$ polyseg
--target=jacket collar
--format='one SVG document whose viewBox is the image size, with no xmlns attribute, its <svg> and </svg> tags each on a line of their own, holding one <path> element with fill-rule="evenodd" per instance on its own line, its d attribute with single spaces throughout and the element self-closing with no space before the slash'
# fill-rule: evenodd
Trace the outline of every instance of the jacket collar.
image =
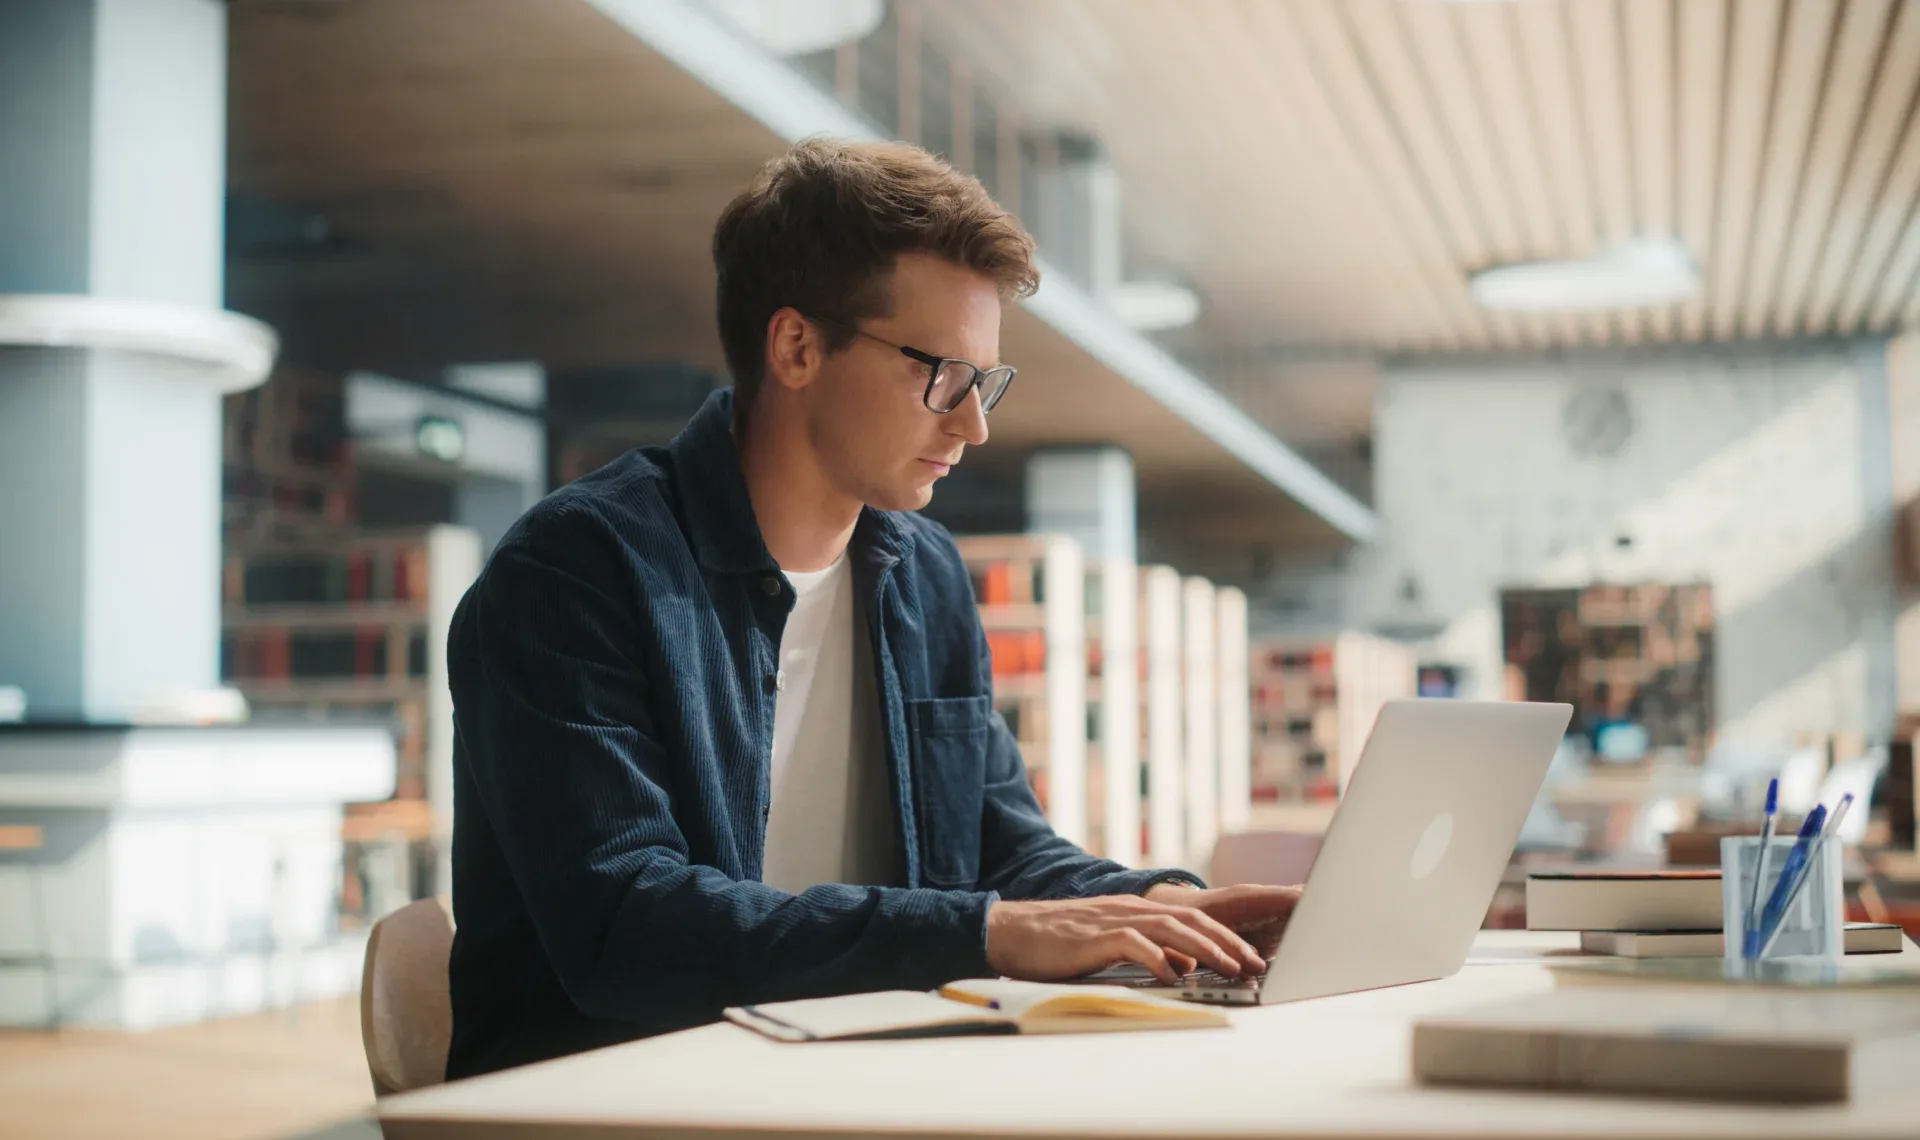
<svg viewBox="0 0 1920 1140">
<path fill-rule="evenodd" d="M 726 575 L 778 571 L 778 565 L 767 549 L 750 501 L 732 431 L 733 390 L 729 388 L 715 391 L 670 445 L 686 527 L 697 559 L 705 570 Z M 876 569 L 885 569 L 905 557 L 914 545 L 913 531 L 903 518 L 892 512 L 879 511 L 864 507 L 852 538 L 851 551 L 856 560 Z"/>
</svg>

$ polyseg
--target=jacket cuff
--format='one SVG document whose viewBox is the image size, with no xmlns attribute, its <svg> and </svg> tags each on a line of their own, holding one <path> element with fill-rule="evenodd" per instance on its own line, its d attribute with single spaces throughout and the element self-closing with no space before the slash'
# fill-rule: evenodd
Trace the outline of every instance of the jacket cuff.
<svg viewBox="0 0 1920 1140">
<path fill-rule="evenodd" d="M 1160 869 L 1154 870 L 1126 872 L 1115 885 L 1120 888 L 1112 893 L 1126 893 L 1144 896 L 1152 887 L 1165 883 L 1194 887 L 1198 889 L 1207 889 L 1207 883 L 1200 877 L 1190 872 L 1176 869 Z"/>
<path fill-rule="evenodd" d="M 994 892 L 972 892 L 917 890 L 904 892 L 906 904 L 902 909 L 894 946 L 901 962 L 914 962 L 915 985 L 930 988 L 953 980 L 996 976 L 987 963 L 986 939 L 988 911 L 999 896 Z"/>
</svg>

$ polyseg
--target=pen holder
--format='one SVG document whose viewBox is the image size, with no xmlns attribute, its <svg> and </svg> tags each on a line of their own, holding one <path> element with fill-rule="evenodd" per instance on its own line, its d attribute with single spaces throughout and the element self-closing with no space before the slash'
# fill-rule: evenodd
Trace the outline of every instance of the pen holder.
<svg viewBox="0 0 1920 1140">
<path fill-rule="evenodd" d="M 1815 959 L 1838 963 L 1843 958 L 1844 922 L 1841 844 L 1833 838 L 1811 840 L 1804 869 L 1805 881 L 1778 921 L 1778 933 L 1764 953 L 1764 959 Z M 1724 956 L 1729 963 L 1741 961 L 1755 877 L 1762 874 L 1759 867 L 1761 840 L 1757 837 L 1728 837 L 1721 839 L 1723 906 Z M 1776 836 L 1768 845 L 1765 871 L 1761 878 L 1756 922 L 1763 922 L 1769 901 L 1789 861 L 1796 837 Z"/>
</svg>

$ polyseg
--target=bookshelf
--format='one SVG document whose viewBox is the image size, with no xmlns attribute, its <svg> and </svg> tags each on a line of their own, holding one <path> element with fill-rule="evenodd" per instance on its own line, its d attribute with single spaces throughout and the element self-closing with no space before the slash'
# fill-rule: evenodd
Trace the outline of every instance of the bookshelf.
<svg viewBox="0 0 1920 1140">
<path fill-rule="evenodd" d="M 1344 790 L 1381 706 L 1387 701 L 1415 695 L 1417 658 L 1406 645 L 1358 632 L 1344 632 L 1330 638 L 1266 640 L 1250 645 L 1248 679 L 1251 702 L 1250 798 L 1257 802 L 1332 801 Z"/>
<path fill-rule="evenodd" d="M 1251 784 L 1251 689 L 1249 681 L 1249 645 L 1247 601 L 1244 592 L 1234 587 L 1221 587 L 1215 592 L 1216 653 L 1219 747 L 1219 795 L 1218 826 L 1222 834 L 1242 833 L 1250 828 Z"/>
<path fill-rule="evenodd" d="M 1089 725 L 1088 800 L 1090 816 L 1087 850 L 1130 867 L 1142 866 L 1139 614 L 1139 573 L 1130 559 L 1105 559 L 1089 567 L 1086 589 L 1089 635 Z"/>
<path fill-rule="evenodd" d="M 1207 866 L 1219 830 L 1220 776 L 1216 590 L 1210 580 L 1190 576 L 1181 583 L 1182 686 L 1181 693 L 1184 716 L 1183 753 L 1184 843 L 1187 857 L 1180 865 L 1197 869 Z"/>
<path fill-rule="evenodd" d="M 1185 650 L 1181 639 L 1182 581 L 1178 572 L 1167 566 L 1145 567 L 1140 576 L 1141 675 L 1143 686 L 1140 705 L 1145 775 L 1145 833 L 1141 842 L 1149 866 L 1176 867 L 1186 864 L 1184 786 L 1184 713 L 1181 689 Z"/>
<path fill-rule="evenodd" d="M 264 385 L 226 397 L 223 412 L 223 530 L 228 537 L 338 532 L 350 529 L 356 515 L 354 453 L 346 427 L 344 382 L 340 375 L 283 362 Z"/>
<path fill-rule="evenodd" d="M 245 693 L 257 719 L 387 723 L 396 731 L 399 763 L 394 802 L 349 807 L 346 830 L 350 840 L 398 839 L 427 847 L 437 893 L 448 889 L 452 759 L 452 711 L 445 648 L 454 608 L 480 569 L 479 536 L 468 528 L 442 525 L 416 531 L 321 537 L 229 537 L 223 568 L 222 677 Z"/>
<path fill-rule="evenodd" d="M 1501 595 L 1502 633 L 1509 699 L 1567 701 L 1577 708 L 1574 730 L 1595 733 L 1609 724 L 1635 723 L 1646 730 L 1649 749 L 1681 749 L 1696 762 L 1704 758 L 1716 723 L 1713 704 L 1714 624 L 1711 587 L 1704 584 L 1637 583 L 1628 585 L 1598 584 L 1576 589 L 1505 590 Z"/>
<path fill-rule="evenodd" d="M 1019 743 L 1035 792 L 1057 832 L 1077 844 L 1088 841 L 1087 734 L 1088 683 L 1084 564 L 1078 545 L 1068 538 L 1042 535 L 960 537 L 956 543 L 967 567 L 990 650 L 994 701 Z"/>
</svg>

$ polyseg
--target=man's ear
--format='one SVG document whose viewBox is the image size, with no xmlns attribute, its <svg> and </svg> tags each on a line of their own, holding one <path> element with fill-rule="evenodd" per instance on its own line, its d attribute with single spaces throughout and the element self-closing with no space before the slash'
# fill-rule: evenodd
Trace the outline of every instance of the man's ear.
<svg viewBox="0 0 1920 1140">
<path fill-rule="evenodd" d="M 766 345 L 767 377 L 770 382 L 791 390 L 800 390 L 810 385 L 818 375 L 825 347 L 817 327 L 792 307 L 778 309 L 769 319 Z"/>
</svg>

